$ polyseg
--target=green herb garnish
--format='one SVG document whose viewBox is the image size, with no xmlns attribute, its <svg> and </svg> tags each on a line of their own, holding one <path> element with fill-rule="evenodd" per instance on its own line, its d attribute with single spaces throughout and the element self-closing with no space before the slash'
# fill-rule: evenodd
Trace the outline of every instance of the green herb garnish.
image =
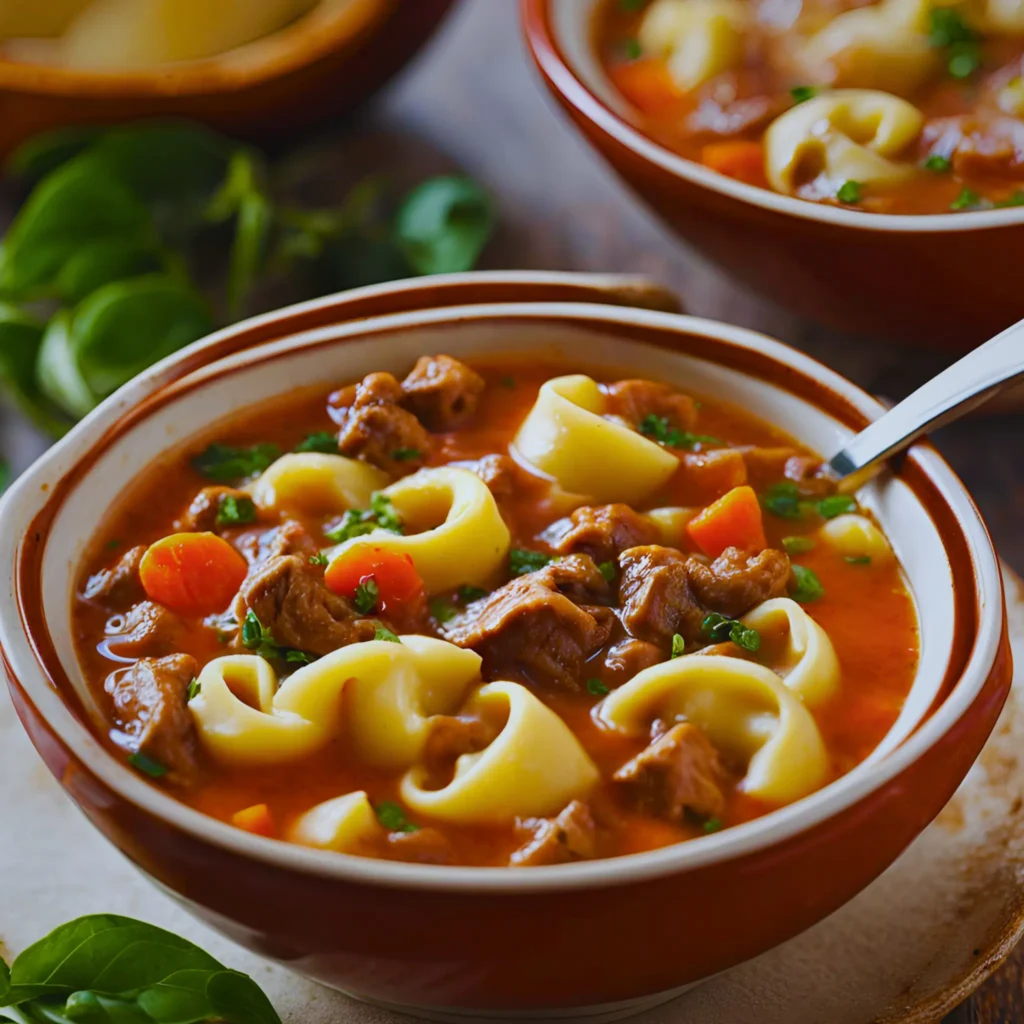
<svg viewBox="0 0 1024 1024">
<path fill-rule="evenodd" d="M 722 643 L 730 641 L 745 650 L 752 652 L 759 650 L 761 645 L 761 638 L 758 631 L 745 626 L 740 622 L 713 611 L 704 618 L 701 628 L 702 634 L 715 643 Z"/>
<path fill-rule="evenodd" d="M 381 623 L 377 621 L 376 626 L 374 640 L 396 643 L 400 643 L 401 641 L 397 634 L 396 634 Z"/>
<path fill-rule="evenodd" d="M 484 597 L 488 596 L 488 591 L 478 587 L 469 585 L 464 585 L 459 588 L 458 593 L 460 600 L 466 603 L 471 603 Z"/>
<path fill-rule="evenodd" d="M 350 509 L 345 512 L 340 522 L 332 527 L 325 529 L 324 536 L 333 543 L 341 543 L 350 539 L 368 534 L 379 528 L 398 534 L 402 533 L 402 522 L 389 497 L 381 492 L 375 492 L 371 498 L 371 508 L 367 510 Z"/>
<path fill-rule="evenodd" d="M 820 500 L 817 507 L 819 514 L 826 519 L 831 519 L 843 514 L 854 512 L 857 507 L 856 501 L 849 495 L 836 494 L 828 496 Z"/>
<path fill-rule="evenodd" d="M 861 202 L 863 185 L 861 183 L 853 180 L 846 180 L 839 188 L 837 192 L 837 199 L 842 203 L 850 205 Z"/>
<path fill-rule="evenodd" d="M 501 378 L 500 382 L 503 387 L 510 389 L 514 389 L 517 385 L 516 379 L 510 375 L 506 375 Z"/>
<path fill-rule="evenodd" d="M 294 448 L 295 452 L 300 453 L 314 452 L 328 454 L 338 454 L 339 450 L 337 437 L 329 432 L 322 431 L 309 434 Z"/>
<path fill-rule="evenodd" d="M 789 519 L 797 519 L 802 515 L 801 500 L 799 491 L 795 483 L 784 481 L 771 486 L 762 498 L 761 503 L 764 509 L 777 517 Z"/>
<path fill-rule="evenodd" d="M 444 598 L 440 597 L 431 597 L 428 602 L 430 613 L 437 622 L 443 624 L 449 621 L 456 616 L 457 612 L 456 607 L 451 602 Z"/>
<path fill-rule="evenodd" d="M 190 682 L 188 687 L 187 696 L 188 701 L 192 700 L 201 693 L 201 684 L 197 678 L 193 678 Z"/>
<path fill-rule="evenodd" d="M 243 646 L 268 661 L 279 659 L 291 664 L 308 664 L 316 660 L 314 655 L 278 644 L 269 629 L 265 628 L 255 613 L 250 608 L 242 624 L 241 637 Z"/>
<path fill-rule="evenodd" d="M 399 804 L 392 802 L 381 802 L 375 809 L 378 820 L 383 827 L 392 832 L 412 833 L 419 830 L 421 827 L 409 821 L 403 809 Z"/>
<path fill-rule="evenodd" d="M 509 552 L 509 569 L 511 577 L 518 577 L 542 569 L 551 563 L 553 557 L 541 552 L 517 548 L 512 548 Z"/>
<path fill-rule="evenodd" d="M 679 634 L 677 633 L 673 635 L 671 643 L 671 658 L 676 658 L 682 656 L 685 652 L 685 639 Z"/>
<path fill-rule="evenodd" d="M 354 604 L 359 613 L 368 614 L 376 610 L 379 599 L 379 588 L 372 576 L 361 580 L 356 587 L 354 597 Z"/>
<path fill-rule="evenodd" d="M 222 496 L 219 501 L 215 522 L 217 526 L 236 526 L 254 523 L 257 517 L 256 507 L 252 499 L 247 497 L 228 494 Z"/>
<path fill-rule="evenodd" d="M 947 50 L 947 70 L 952 77 L 959 79 L 967 78 L 981 66 L 980 40 L 976 32 L 967 25 L 958 11 L 949 7 L 933 7 L 930 12 L 929 41 L 933 48 Z"/>
<path fill-rule="evenodd" d="M 819 93 L 817 87 L 806 85 L 791 87 L 790 94 L 795 104 L 799 104 L 811 99 Z"/>
<path fill-rule="evenodd" d="M 673 427 L 667 417 L 658 416 L 652 413 L 646 416 L 639 424 L 639 432 L 666 447 L 679 449 L 692 450 L 700 446 L 714 446 L 723 444 L 721 440 L 708 435 L 695 434 Z"/>
<path fill-rule="evenodd" d="M 812 538 L 804 536 L 789 536 L 782 539 L 783 546 L 787 553 L 792 554 L 798 554 L 805 553 L 815 548 L 816 543 Z"/>
<path fill-rule="evenodd" d="M 588 693 L 594 696 L 602 696 L 606 695 L 610 692 L 608 687 L 598 678 L 589 678 L 586 682 L 586 686 Z"/>
<path fill-rule="evenodd" d="M 140 751 L 130 755 L 127 760 L 130 765 L 151 778 L 157 779 L 166 775 L 168 770 L 164 765 Z"/>
<path fill-rule="evenodd" d="M 409 447 L 402 447 L 394 450 L 390 453 L 392 459 L 397 462 L 412 461 L 422 458 L 422 452 L 417 449 Z"/>
<path fill-rule="evenodd" d="M 621 50 L 624 57 L 628 60 L 633 61 L 638 59 L 642 56 L 643 50 L 641 44 L 637 38 L 628 38 L 622 41 Z"/>
<path fill-rule="evenodd" d="M 825 591 L 817 575 L 810 569 L 800 565 L 794 564 L 792 570 L 796 586 L 791 594 L 792 599 L 800 603 L 809 603 L 822 597 Z"/>
<path fill-rule="evenodd" d="M 925 160 L 923 165 L 925 169 L 937 174 L 943 174 L 952 171 L 952 162 L 948 157 L 937 154 L 932 154 Z"/>
<path fill-rule="evenodd" d="M 598 564 L 598 568 L 601 574 L 608 583 L 612 583 L 615 579 L 617 570 L 616 563 L 612 561 L 607 561 Z"/>
<path fill-rule="evenodd" d="M 968 210 L 978 207 L 983 204 L 983 200 L 981 196 L 971 189 L 965 186 L 956 198 L 950 205 L 950 209 L 954 211 L 959 211 Z"/>
<path fill-rule="evenodd" d="M 214 443 L 191 460 L 192 467 L 202 475 L 217 482 L 228 483 L 240 480 L 260 473 L 267 469 L 281 454 L 279 447 L 271 443 L 258 444 L 248 448 L 238 448 L 218 443 Z"/>
<path fill-rule="evenodd" d="M 309 557 L 309 563 L 313 565 L 327 566 L 329 563 L 329 557 L 323 552 L 317 552 L 317 553 Z"/>
<path fill-rule="evenodd" d="M 721 819 L 712 817 L 705 820 L 702 826 L 703 830 L 706 834 L 710 834 L 719 831 L 723 826 Z"/>
<path fill-rule="evenodd" d="M 401 533 L 403 524 L 401 518 L 395 509 L 391 499 L 382 492 L 375 492 L 371 498 L 371 512 L 376 522 L 381 528 L 394 533 Z"/>
<path fill-rule="evenodd" d="M 997 208 L 1007 208 L 1024 206 L 1024 190 L 1018 190 L 1008 197 L 1004 199 L 996 201 L 993 205 Z"/>
<path fill-rule="evenodd" d="M 975 43 L 961 43 L 952 47 L 947 67 L 949 74 L 954 78 L 962 80 L 968 78 L 981 67 L 982 61 L 980 47 Z"/>
<path fill-rule="evenodd" d="M 848 564 L 855 565 L 865 565 L 870 564 L 872 560 L 870 556 L 866 555 L 859 555 L 855 556 L 845 556 L 844 559 Z"/>
</svg>

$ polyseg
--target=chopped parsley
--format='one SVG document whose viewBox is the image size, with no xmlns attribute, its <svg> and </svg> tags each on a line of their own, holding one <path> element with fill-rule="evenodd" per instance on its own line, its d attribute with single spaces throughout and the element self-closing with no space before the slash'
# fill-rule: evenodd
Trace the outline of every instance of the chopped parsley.
<svg viewBox="0 0 1024 1024">
<path fill-rule="evenodd" d="M 608 561 L 597 564 L 599 571 L 606 581 L 610 583 L 614 581 L 616 574 L 616 564 L 612 561 Z"/>
<path fill-rule="evenodd" d="M 378 621 L 376 625 L 374 640 L 396 643 L 401 643 L 400 637 Z"/>
<path fill-rule="evenodd" d="M 401 447 L 394 450 L 390 453 L 392 459 L 398 462 L 413 461 L 421 458 L 423 453 L 417 449 L 409 447 Z"/>
<path fill-rule="evenodd" d="M 761 638 L 758 631 L 745 626 L 740 622 L 716 612 L 712 612 L 703 619 L 701 628 L 702 634 L 715 643 L 722 643 L 730 641 L 745 650 L 755 652 L 761 647 Z"/>
<path fill-rule="evenodd" d="M 400 534 L 402 530 L 402 520 L 389 497 L 382 492 L 375 492 L 371 498 L 371 513 L 380 527 L 391 532 Z"/>
<path fill-rule="evenodd" d="M 295 447 L 295 452 L 300 453 L 315 452 L 329 454 L 339 454 L 339 448 L 337 437 L 330 432 L 322 431 L 309 434 Z"/>
<path fill-rule="evenodd" d="M 624 57 L 628 60 L 633 61 L 638 59 L 642 56 L 643 50 L 639 40 L 635 38 L 629 38 L 622 41 L 621 47 Z"/>
<path fill-rule="evenodd" d="M 478 587 L 469 585 L 464 585 L 459 588 L 458 593 L 460 600 L 466 603 L 470 603 L 488 595 L 488 591 Z"/>
<path fill-rule="evenodd" d="M 951 171 L 952 167 L 952 162 L 948 157 L 937 154 L 931 154 L 924 162 L 923 166 L 927 170 L 937 174 L 947 173 Z"/>
<path fill-rule="evenodd" d="M 249 448 L 238 448 L 214 442 L 191 460 L 192 467 L 202 475 L 217 482 L 228 483 L 261 473 L 271 465 L 281 454 L 279 446 L 269 443 L 257 444 Z"/>
<path fill-rule="evenodd" d="M 713 817 L 705 820 L 702 825 L 703 831 L 707 834 L 711 834 L 720 830 L 723 826 L 723 822 L 719 818 Z"/>
<path fill-rule="evenodd" d="M 671 645 L 671 658 L 676 658 L 682 656 L 685 651 L 685 639 L 678 633 L 673 635 Z"/>
<path fill-rule="evenodd" d="M 364 578 L 357 584 L 354 595 L 354 605 L 359 613 L 368 614 L 376 610 L 379 599 L 379 588 L 372 575 Z"/>
<path fill-rule="evenodd" d="M 764 509 L 777 517 L 789 519 L 798 519 L 802 514 L 801 501 L 799 491 L 795 483 L 788 481 L 783 481 L 771 486 L 762 498 L 761 503 Z"/>
<path fill-rule="evenodd" d="M 854 180 L 846 180 L 839 188 L 836 195 L 838 200 L 842 203 L 850 205 L 856 204 L 860 202 L 862 198 L 862 184 Z"/>
<path fill-rule="evenodd" d="M 801 85 L 791 88 L 790 94 L 795 104 L 799 104 L 811 99 L 819 93 L 816 87 L 808 85 Z"/>
<path fill-rule="evenodd" d="M 796 585 L 791 594 L 792 599 L 800 603 L 808 603 L 823 597 L 825 590 L 818 577 L 811 569 L 795 564 L 791 567 Z"/>
<path fill-rule="evenodd" d="M 310 664 L 315 660 L 315 656 L 303 651 L 296 649 L 282 649 L 286 663 L 291 664 L 306 665 Z"/>
<path fill-rule="evenodd" d="M 434 597 L 429 599 L 428 604 L 430 612 L 433 617 L 438 623 L 443 624 L 454 618 L 457 613 L 457 608 L 452 602 L 442 597 Z"/>
<path fill-rule="evenodd" d="M 995 202 L 995 208 L 1007 208 L 1024 206 L 1024 190 L 1016 190 L 1013 194 L 1006 198 Z"/>
<path fill-rule="evenodd" d="M 140 751 L 130 755 L 127 760 L 129 765 L 152 778 L 157 779 L 167 774 L 168 769 L 164 765 Z"/>
<path fill-rule="evenodd" d="M 381 802 L 374 810 L 381 825 L 389 831 L 394 832 L 411 833 L 419 830 L 421 827 L 409 821 L 403 809 L 399 804 L 392 802 Z"/>
<path fill-rule="evenodd" d="M 317 552 L 317 553 L 309 557 L 309 563 L 313 565 L 327 566 L 329 563 L 329 557 L 323 552 Z"/>
<path fill-rule="evenodd" d="M 606 695 L 610 692 L 608 687 L 598 678 L 591 678 L 586 681 L 586 686 L 588 693 L 594 696 L 602 696 Z"/>
<path fill-rule="evenodd" d="M 514 377 L 510 375 L 507 375 L 502 377 L 500 382 L 503 387 L 510 389 L 513 389 L 518 385 Z"/>
<path fill-rule="evenodd" d="M 511 576 L 518 577 L 542 569 L 551 563 L 552 557 L 542 552 L 534 551 L 528 549 L 512 548 L 509 552 L 509 569 Z"/>
<path fill-rule="evenodd" d="M 872 560 L 870 556 L 866 555 L 858 555 L 854 556 L 845 556 L 844 560 L 849 564 L 854 565 L 865 565 L 870 564 Z"/>
<path fill-rule="evenodd" d="M 639 432 L 666 447 L 689 450 L 693 450 L 699 446 L 713 446 L 722 444 L 721 440 L 708 435 L 695 434 L 680 430 L 672 425 L 667 417 L 659 416 L 653 413 L 646 416 L 639 424 Z"/>
<path fill-rule="evenodd" d="M 215 522 L 217 526 L 238 526 L 255 522 L 257 516 L 256 507 L 252 499 L 248 497 L 231 494 L 224 494 L 219 500 Z"/>
<path fill-rule="evenodd" d="M 837 494 L 828 496 L 820 500 L 818 504 L 818 511 L 821 516 L 827 519 L 831 519 L 843 514 L 855 511 L 857 507 L 855 499 L 848 495 Z"/>
<path fill-rule="evenodd" d="M 787 553 L 792 554 L 796 554 L 805 553 L 815 548 L 816 543 L 812 538 L 804 536 L 789 536 L 782 539 L 783 546 Z"/>
<path fill-rule="evenodd" d="M 121 546 L 123 542 L 118 539 L 112 539 L 106 542 L 106 548 L 111 550 L 116 549 Z"/>
<path fill-rule="evenodd" d="M 786 519 L 800 519 L 804 514 L 816 512 L 824 518 L 829 519 L 856 509 L 856 501 L 848 495 L 831 495 L 816 501 L 801 498 L 798 486 L 793 481 L 782 481 L 771 486 L 761 498 L 762 507 L 768 512 L 778 517 Z M 791 537 L 783 540 L 787 550 L 791 553 L 809 549 L 815 545 L 807 538 Z"/>
<path fill-rule="evenodd" d="M 966 24 L 958 11 L 949 7 L 933 7 L 930 12 L 929 42 L 933 48 L 946 50 L 947 56 L 947 70 L 952 77 L 962 80 L 971 76 L 982 64 L 978 34 Z"/>
<path fill-rule="evenodd" d="M 402 534 L 402 522 L 389 497 L 382 492 L 375 492 L 371 498 L 371 508 L 367 510 L 350 509 L 345 512 L 340 522 L 324 531 L 325 538 L 334 543 L 341 543 L 356 537 L 368 534 L 379 528 L 398 534 Z"/>
<path fill-rule="evenodd" d="M 315 656 L 306 652 L 278 644 L 270 630 L 265 627 L 250 608 L 242 624 L 241 637 L 243 646 L 266 660 L 279 659 L 291 664 L 309 664 L 315 660 Z"/>
<path fill-rule="evenodd" d="M 983 202 L 982 197 L 977 193 L 971 189 L 965 186 L 954 201 L 950 205 L 950 209 L 954 211 L 960 211 L 973 209 L 979 207 Z"/>
<path fill-rule="evenodd" d="M 187 696 L 188 701 L 192 700 L 201 693 L 201 684 L 197 678 L 193 678 L 190 682 L 188 687 Z"/>
</svg>

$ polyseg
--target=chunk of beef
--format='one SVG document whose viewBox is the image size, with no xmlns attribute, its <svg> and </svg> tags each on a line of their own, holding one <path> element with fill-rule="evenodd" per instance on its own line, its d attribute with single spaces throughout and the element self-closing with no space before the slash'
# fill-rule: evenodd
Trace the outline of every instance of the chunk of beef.
<svg viewBox="0 0 1024 1024">
<path fill-rule="evenodd" d="M 613 778 L 625 791 L 637 810 L 674 822 L 682 821 L 687 810 L 705 817 L 718 817 L 724 812 L 725 800 L 722 789 L 726 777 L 716 749 L 697 727 L 689 723 L 680 723 L 671 728 L 615 773 Z"/>
<path fill-rule="evenodd" d="M 358 384 L 342 390 L 332 397 L 329 411 L 339 425 L 338 443 L 341 454 L 363 459 L 389 472 L 399 472 L 421 465 L 432 448 L 432 438 L 415 416 L 401 405 L 405 397 L 401 386 L 391 374 L 382 372 L 368 375 Z"/>
<path fill-rule="evenodd" d="M 783 552 L 771 548 L 754 554 L 730 547 L 726 549 L 709 567 L 695 560 L 690 561 L 690 579 L 693 592 L 704 607 L 731 617 L 737 617 L 766 600 L 784 595 L 792 571 L 788 556 Z"/>
<path fill-rule="evenodd" d="M 437 715 L 429 720 L 429 732 L 422 756 L 423 761 L 430 769 L 441 769 L 451 766 L 461 755 L 481 750 L 490 744 L 500 732 L 500 728 L 485 720 L 473 717 Z"/>
<path fill-rule="evenodd" d="M 448 355 L 422 356 L 401 385 L 405 398 L 405 404 L 428 429 L 441 432 L 454 430 L 474 415 L 485 386 L 485 380 L 467 365 Z"/>
<path fill-rule="evenodd" d="M 559 554 L 581 553 L 589 555 L 598 563 L 614 561 L 621 552 L 629 548 L 652 543 L 658 539 L 660 531 L 651 521 L 623 503 L 600 506 L 585 506 L 575 509 L 570 516 L 555 523 L 545 531 L 545 538 L 555 552 Z"/>
<path fill-rule="evenodd" d="M 170 654 L 181 649 L 181 641 L 188 628 L 176 614 L 163 606 L 150 601 L 142 601 L 131 607 L 128 612 L 108 621 L 108 635 L 103 644 L 112 657 L 126 661 L 142 658 L 152 658 Z"/>
<path fill-rule="evenodd" d="M 236 542 L 251 564 L 261 564 L 275 557 L 292 554 L 303 557 L 307 560 L 319 551 L 318 545 L 298 521 L 290 520 L 273 529 L 251 534 Z"/>
<path fill-rule="evenodd" d="M 243 585 L 237 600 L 236 615 L 239 623 L 243 623 L 248 611 L 252 611 L 278 644 L 322 656 L 351 643 L 373 639 L 376 627 L 372 621 L 359 617 L 350 603 L 329 590 L 323 582 L 323 569 L 309 564 L 308 558 L 297 555 L 275 556 L 255 570 Z"/>
<path fill-rule="evenodd" d="M 146 546 L 137 546 L 124 553 L 111 568 L 102 570 L 89 578 L 83 591 L 83 597 L 88 600 L 95 601 L 108 606 L 121 606 L 139 600 L 145 595 L 139 576 L 139 569 L 143 557 L 147 550 Z"/>
<path fill-rule="evenodd" d="M 776 93 L 738 98 L 714 95 L 702 99 L 694 110 L 685 118 L 688 132 L 698 135 L 702 134 L 725 138 L 739 136 L 765 127 L 790 105 L 781 94 Z"/>
<path fill-rule="evenodd" d="M 547 485 L 547 481 L 530 473 L 518 464 L 512 457 L 502 454 L 489 454 L 477 460 L 452 463 L 475 473 L 485 483 L 496 498 L 503 498 L 539 488 Z"/>
<path fill-rule="evenodd" d="M 181 653 L 157 659 L 144 658 L 128 668 L 117 670 L 107 677 L 105 688 L 112 699 L 117 718 L 133 749 L 152 758 L 167 769 L 173 782 L 188 783 L 198 773 L 198 745 L 192 717 L 187 707 L 189 683 L 198 675 L 199 665 L 193 657 Z"/>
<path fill-rule="evenodd" d="M 606 389 L 607 401 L 606 410 L 608 414 L 618 416 L 638 427 L 650 415 L 667 418 L 670 425 L 684 431 L 692 431 L 697 421 L 697 409 L 693 399 L 664 384 L 638 379 L 627 379 L 608 385 Z"/>
<path fill-rule="evenodd" d="M 540 866 L 557 864 L 596 857 L 597 851 L 597 829 L 588 806 L 575 799 L 554 819 L 527 819 L 518 821 L 517 825 L 521 831 L 532 833 L 530 839 L 510 856 L 510 866 Z"/>
<path fill-rule="evenodd" d="M 245 492 L 228 486 L 210 486 L 201 490 L 192 501 L 188 509 L 177 524 L 180 530 L 186 532 L 216 532 L 218 525 L 217 519 L 222 502 L 229 497 L 241 501 L 251 502 L 251 497 Z"/>
<path fill-rule="evenodd" d="M 1024 180 L 1024 121 L 1014 117 L 990 111 L 981 111 L 971 114 L 931 120 L 922 132 L 922 145 L 927 152 L 934 152 L 951 158 L 957 174 L 969 178 L 989 176 Z"/>
<path fill-rule="evenodd" d="M 518 678 L 535 685 L 565 690 L 577 690 L 584 661 L 607 642 L 614 620 L 611 608 L 595 606 L 595 602 L 608 599 L 608 585 L 591 558 L 576 554 L 513 580 L 471 605 L 442 627 L 446 638 L 459 646 L 477 651 L 484 659 L 485 672 L 489 677 Z"/>
<path fill-rule="evenodd" d="M 784 479 L 796 483 L 801 493 L 809 498 L 823 497 L 834 492 L 836 483 L 826 464 L 816 457 L 803 454 L 790 447 L 748 447 L 740 449 L 746 466 L 749 483 L 757 490 L 764 490 Z"/>
<path fill-rule="evenodd" d="M 688 641 L 699 640 L 701 625 L 707 613 L 691 588 L 689 566 L 692 560 L 677 550 L 656 545 L 648 545 L 629 549 L 620 556 L 619 563 L 622 573 L 619 588 L 620 613 L 623 624 L 632 636 L 666 648 L 671 644 L 673 635 L 679 633 Z"/>
<path fill-rule="evenodd" d="M 734 488 L 747 483 L 747 467 L 742 454 L 738 449 L 725 448 L 702 452 L 686 453 L 681 456 L 681 471 L 687 486 L 688 498 L 695 504 L 708 504 Z"/>
<path fill-rule="evenodd" d="M 602 681 L 614 688 L 623 684 L 645 669 L 666 660 L 664 652 L 655 644 L 630 637 L 622 640 L 612 646 L 605 655 L 604 666 L 601 676 Z"/>
<path fill-rule="evenodd" d="M 437 829 L 426 827 L 407 832 L 392 832 L 387 835 L 388 856 L 393 859 L 409 862 L 436 864 L 450 864 L 453 858 L 452 845 L 445 835 Z"/>
</svg>

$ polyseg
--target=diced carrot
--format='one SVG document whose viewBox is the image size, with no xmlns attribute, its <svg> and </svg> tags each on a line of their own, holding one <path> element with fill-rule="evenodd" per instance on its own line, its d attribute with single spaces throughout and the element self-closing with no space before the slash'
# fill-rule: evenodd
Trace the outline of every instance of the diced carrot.
<svg viewBox="0 0 1024 1024">
<path fill-rule="evenodd" d="M 764 151 L 761 143 L 747 140 L 735 140 L 706 144 L 701 151 L 701 162 L 706 166 L 722 174 L 753 185 L 767 187 L 767 180 L 764 167 Z"/>
<path fill-rule="evenodd" d="M 205 615 L 223 611 L 237 592 L 248 572 L 247 561 L 226 541 L 213 533 L 179 533 L 161 539 L 149 547 L 140 564 L 139 575 L 144 590 L 151 600 L 174 611 L 191 615 Z"/>
<path fill-rule="evenodd" d="M 238 828 L 254 834 L 272 838 L 276 835 L 276 827 L 270 811 L 266 804 L 258 804 L 246 808 L 237 812 L 232 815 L 232 824 Z"/>
<path fill-rule="evenodd" d="M 649 58 L 641 59 L 615 65 L 609 69 L 610 76 L 619 91 L 642 111 L 650 113 L 657 113 L 678 104 L 683 95 L 673 79 L 664 60 Z"/>
<path fill-rule="evenodd" d="M 376 588 L 378 602 L 375 608 L 361 609 L 368 612 L 392 610 L 410 601 L 418 600 L 423 595 L 423 584 L 409 555 L 390 551 L 383 548 L 358 545 L 330 563 L 325 575 L 326 585 L 335 593 L 350 599 L 356 599 L 358 590 L 372 582 Z"/>
<path fill-rule="evenodd" d="M 750 486 L 744 485 L 731 490 L 706 508 L 687 524 L 688 536 L 709 556 L 716 557 L 730 546 L 749 551 L 761 551 L 767 546 L 761 510 L 756 493 Z"/>
</svg>

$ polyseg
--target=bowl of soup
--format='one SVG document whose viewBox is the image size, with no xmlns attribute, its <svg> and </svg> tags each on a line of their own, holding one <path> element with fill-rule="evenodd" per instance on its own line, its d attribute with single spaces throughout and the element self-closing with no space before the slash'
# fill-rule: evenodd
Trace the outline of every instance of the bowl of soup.
<svg viewBox="0 0 1024 1024">
<path fill-rule="evenodd" d="M 877 0 L 868 4 L 806 0 L 523 0 L 526 37 L 545 84 L 581 132 L 632 188 L 701 253 L 772 300 L 831 326 L 922 343 L 966 348 L 1024 317 L 1024 299 L 1012 267 L 1024 241 L 1024 11 L 1018 0 L 948 3 L 943 0 Z"/>
<path fill-rule="evenodd" d="M 260 142 L 274 142 L 334 119 L 368 97 L 395 74 L 427 40 L 451 5 L 451 0 L 264 0 L 255 3 L 221 0 L 5 0 L 0 17 L 0 155 L 37 133 L 56 128 L 143 118 L 190 118 L 230 134 Z"/>
<path fill-rule="evenodd" d="M 989 735 L 1011 681 L 999 565 L 976 509 L 952 471 L 926 442 L 854 495 L 838 489 L 821 459 L 882 411 L 877 401 L 805 355 L 755 333 L 682 315 L 610 304 L 608 290 L 574 275 L 497 273 L 405 282 L 359 290 L 246 321 L 172 357 L 123 388 L 21 478 L 4 499 L 0 551 L 13 591 L 0 610 L 0 643 L 16 708 L 39 753 L 92 823 L 145 873 L 206 922 L 249 948 L 357 997 L 415 1013 L 620 1014 L 654 1004 L 801 931 L 843 904 L 888 866 L 949 799 Z"/>
</svg>

